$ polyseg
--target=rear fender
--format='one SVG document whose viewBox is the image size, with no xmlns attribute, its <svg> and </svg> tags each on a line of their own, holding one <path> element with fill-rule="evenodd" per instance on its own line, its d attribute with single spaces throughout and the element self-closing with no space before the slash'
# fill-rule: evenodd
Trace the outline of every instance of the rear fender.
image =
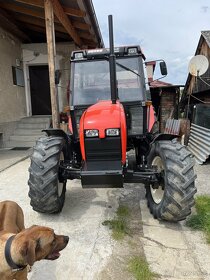
<svg viewBox="0 0 210 280">
<path fill-rule="evenodd" d="M 70 145 L 71 140 L 70 135 L 66 134 L 62 129 L 53 128 L 49 128 L 47 129 L 43 129 L 42 131 L 47 133 L 47 136 L 56 136 L 63 137 L 66 143 L 66 145 Z"/>
<path fill-rule="evenodd" d="M 58 129 L 48 128 L 50 129 L 46 129 L 42 130 L 42 132 L 46 132 L 48 136 L 60 136 L 64 138 L 64 139 L 68 141 L 68 136 L 62 129 Z"/>
<path fill-rule="evenodd" d="M 165 140 L 172 140 L 178 137 L 177 135 L 170 134 L 166 134 L 162 133 L 161 134 L 157 134 L 153 139 L 150 144 L 152 145 L 154 143 L 158 141 Z"/>
<path fill-rule="evenodd" d="M 69 159 L 73 156 L 71 155 L 72 153 L 72 149 L 73 149 L 72 145 L 71 136 L 67 134 L 61 129 L 57 129 L 49 128 L 50 129 L 45 129 L 41 131 L 44 132 L 48 135 L 46 136 L 53 136 L 62 137 L 65 141 L 65 147 L 67 159 L 68 157 Z"/>
</svg>

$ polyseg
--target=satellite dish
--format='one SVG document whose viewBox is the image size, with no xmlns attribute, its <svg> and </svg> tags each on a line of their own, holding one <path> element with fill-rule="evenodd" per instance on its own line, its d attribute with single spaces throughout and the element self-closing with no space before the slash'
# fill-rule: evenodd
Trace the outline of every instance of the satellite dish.
<svg viewBox="0 0 210 280">
<path fill-rule="evenodd" d="M 209 63 L 207 57 L 203 55 L 196 55 L 190 60 L 188 69 L 189 69 L 190 74 L 194 76 L 200 76 L 204 74 L 207 70 L 209 66 Z"/>
</svg>

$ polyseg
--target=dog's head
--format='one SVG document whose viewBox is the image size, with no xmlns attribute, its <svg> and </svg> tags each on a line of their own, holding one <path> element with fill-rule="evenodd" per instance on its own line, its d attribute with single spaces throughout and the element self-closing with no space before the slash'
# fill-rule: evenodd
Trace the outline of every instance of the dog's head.
<svg viewBox="0 0 210 280">
<path fill-rule="evenodd" d="M 53 260 L 59 258 L 60 254 L 59 252 L 65 248 L 69 240 L 69 236 L 59 235 L 55 234 L 53 229 L 47 227 L 37 226 L 33 226 L 19 233 L 20 249 L 20 253 L 22 258 L 23 258 L 24 262 L 32 266 L 34 262 L 42 259 Z"/>
</svg>

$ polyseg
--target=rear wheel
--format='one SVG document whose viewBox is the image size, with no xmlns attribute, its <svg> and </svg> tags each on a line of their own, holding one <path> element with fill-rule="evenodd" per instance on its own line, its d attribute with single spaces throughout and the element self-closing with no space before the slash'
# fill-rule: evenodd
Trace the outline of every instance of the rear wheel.
<svg viewBox="0 0 210 280">
<path fill-rule="evenodd" d="M 185 219 L 191 212 L 191 208 L 194 204 L 194 195 L 196 192 L 195 184 L 194 182 L 196 177 L 193 170 L 194 161 L 189 151 L 175 140 L 170 141 L 159 141 L 154 143 L 148 158 L 148 164 L 155 166 L 160 174 L 159 184 L 146 186 L 146 196 L 149 208 L 154 217 L 162 220 L 173 221 L 173 222 Z"/>
<path fill-rule="evenodd" d="M 31 159 L 31 164 L 29 170 L 30 175 L 28 183 L 29 185 L 29 196 L 31 200 L 30 204 L 36 212 L 53 213 L 60 212 L 63 207 L 65 199 L 66 185 L 66 180 L 64 180 L 59 176 L 60 162 L 65 159 L 66 151 L 65 140 L 61 137 L 54 137 L 43 137 L 38 140 L 34 149 Z"/>
</svg>

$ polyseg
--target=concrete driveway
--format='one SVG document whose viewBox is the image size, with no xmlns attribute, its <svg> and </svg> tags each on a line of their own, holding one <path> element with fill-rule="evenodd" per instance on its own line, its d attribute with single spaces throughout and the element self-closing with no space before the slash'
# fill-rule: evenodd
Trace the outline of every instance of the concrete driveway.
<svg viewBox="0 0 210 280">
<path fill-rule="evenodd" d="M 28 176 L 29 158 L 5 170 L 0 173 L 0 196 L 1 200 L 14 200 L 22 207 L 25 214 L 25 223 L 26 227 L 30 226 L 34 224 L 45 225 L 54 228 L 56 233 L 64 234 L 70 236 L 70 241 L 66 249 L 61 253 L 61 257 L 55 261 L 41 261 L 36 263 L 29 275 L 29 280 L 66 280 L 93 279 L 106 280 L 110 279 L 123 280 L 134 279 L 128 271 L 127 266 L 129 259 L 133 256 L 142 256 L 146 257 L 151 269 L 160 275 L 160 279 L 176 280 L 180 279 L 201 279 L 205 280 L 210 279 L 210 248 L 206 243 L 203 234 L 199 232 L 192 232 L 181 223 L 176 224 L 164 223 L 153 219 L 149 213 L 144 198 L 144 189 L 142 185 L 126 185 L 124 189 L 82 189 L 79 181 L 68 181 L 65 206 L 64 207 L 62 213 L 54 215 L 45 215 L 34 212 L 30 206 L 30 202 L 28 196 L 28 188 L 27 184 Z M 128 206 L 131 211 L 130 224 L 131 234 L 120 242 L 112 239 L 110 230 L 101 224 L 105 220 L 113 218 L 118 207 L 119 203 Z M 204 186 L 201 191 L 205 193 Z"/>
</svg>

